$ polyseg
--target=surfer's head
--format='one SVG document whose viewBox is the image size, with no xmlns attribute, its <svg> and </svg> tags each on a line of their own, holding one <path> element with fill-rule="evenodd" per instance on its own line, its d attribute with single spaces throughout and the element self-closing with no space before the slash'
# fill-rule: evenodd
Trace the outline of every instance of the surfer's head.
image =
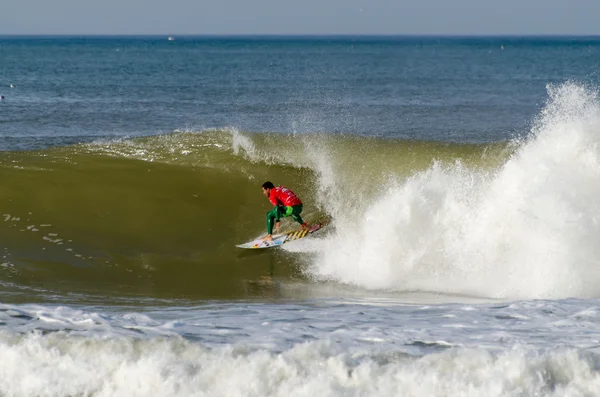
<svg viewBox="0 0 600 397">
<path fill-rule="evenodd" d="M 268 197 L 270 193 L 270 190 L 274 188 L 274 186 L 272 182 L 268 181 L 264 183 L 263 182 L 262 188 L 263 194 Z"/>
</svg>

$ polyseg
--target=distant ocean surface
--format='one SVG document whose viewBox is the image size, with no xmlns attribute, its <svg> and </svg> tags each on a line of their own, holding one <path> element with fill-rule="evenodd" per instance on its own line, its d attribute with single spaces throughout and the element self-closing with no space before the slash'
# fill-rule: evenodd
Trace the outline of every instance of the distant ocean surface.
<svg viewBox="0 0 600 397">
<path fill-rule="evenodd" d="M 170 41 L 166 37 L 118 38 L 108 37 L 0 38 L 0 93 L 6 97 L 2 110 L 2 144 L 7 150 L 90 140 L 95 138 L 163 134 L 178 130 L 199 131 L 206 128 L 236 127 L 243 131 L 288 133 L 321 132 L 408 139 L 465 142 L 486 142 L 503 140 L 528 132 L 532 120 L 547 100 L 546 85 L 570 80 L 593 82 L 598 80 L 599 38 L 460 38 L 412 37 L 270 38 L 258 37 L 228 38 L 199 38 L 177 37 Z"/>
<path fill-rule="evenodd" d="M 0 396 L 599 396 L 600 388 L 600 37 L 174 37 L 0 37 L 0 332 Z M 267 180 L 290 187 L 303 199 L 305 219 L 331 218 L 331 224 L 320 233 L 273 250 L 240 250 L 234 246 L 265 234 L 265 214 L 271 207 L 259 188 Z M 286 219 L 283 228 L 296 226 Z"/>
</svg>

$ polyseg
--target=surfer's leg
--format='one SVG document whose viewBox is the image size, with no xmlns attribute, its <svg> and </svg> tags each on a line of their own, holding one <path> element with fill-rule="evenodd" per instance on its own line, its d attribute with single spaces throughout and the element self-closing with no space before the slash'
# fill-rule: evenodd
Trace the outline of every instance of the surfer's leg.
<svg viewBox="0 0 600 397">
<path fill-rule="evenodd" d="M 287 217 L 291 215 L 292 215 L 293 209 L 293 207 L 289 206 L 284 206 L 286 207 L 281 207 L 280 216 L 281 217 Z"/>
<path fill-rule="evenodd" d="M 266 216 L 267 234 L 271 235 L 272 233 L 274 224 L 276 220 L 279 220 L 278 212 L 278 208 L 277 206 L 272 209 L 272 210 L 268 212 Z"/>
<path fill-rule="evenodd" d="M 272 234 L 274 224 L 280 221 L 280 217 L 281 218 L 288 216 L 292 213 L 292 207 L 276 206 L 271 210 L 267 214 L 267 230 L 268 234 Z"/>
<path fill-rule="evenodd" d="M 290 214 L 293 219 L 297 222 L 302 225 L 305 223 L 300 215 L 300 214 L 302 211 L 302 204 L 300 204 L 295 206 L 289 207 L 287 208 L 291 208 Z"/>
</svg>

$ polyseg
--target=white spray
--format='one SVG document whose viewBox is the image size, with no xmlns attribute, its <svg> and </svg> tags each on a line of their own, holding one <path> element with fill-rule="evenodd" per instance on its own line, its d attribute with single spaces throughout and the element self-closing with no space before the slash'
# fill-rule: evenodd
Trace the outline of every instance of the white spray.
<svg viewBox="0 0 600 397">
<path fill-rule="evenodd" d="M 585 297 L 600 296 L 600 118 L 600 106 L 596 93 L 578 84 L 566 83 L 549 89 L 549 101 L 536 123 L 529 140 L 500 168 L 492 172 L 467 168 L 458 162 L 451 166 L 436 163 L 425 172 L 417 173 L 407 180 L 389 184 L 383 193 L 361 213 L 347 213 L 328 243 L 328 249 L 320 254 L 309 271 L 316 277 L 375 289 L 422 290 L 503 298 L 551 298 L 571 296 Z"/>
</svg>

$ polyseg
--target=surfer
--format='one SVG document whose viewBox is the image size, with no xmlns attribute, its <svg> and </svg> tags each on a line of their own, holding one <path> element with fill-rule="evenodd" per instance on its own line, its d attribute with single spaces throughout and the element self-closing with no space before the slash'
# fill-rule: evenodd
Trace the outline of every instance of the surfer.
<svg viewBox="0 0 600 397">
<path fill-rule="evenodd" d="M 263 193 L 275 207 L 272 210 L 268 212 L 266 217 L 267 229 L 268 234 L 263 240 L 268 241 L 272 241 L 273 226 L 275 225 L 276 231 L 279 232 L 280 219 L 284 217 L 290 216 L 296 221 L 301 224 L 303 229 L 307 229 L 309 227 L 307 223 L 303 221 L 300 215 L 302 211 L 302 202 L 291 190 L 282 186 L 275 187 L 272 182 L 267 181 L 262 186 Z"/>
</svg>

